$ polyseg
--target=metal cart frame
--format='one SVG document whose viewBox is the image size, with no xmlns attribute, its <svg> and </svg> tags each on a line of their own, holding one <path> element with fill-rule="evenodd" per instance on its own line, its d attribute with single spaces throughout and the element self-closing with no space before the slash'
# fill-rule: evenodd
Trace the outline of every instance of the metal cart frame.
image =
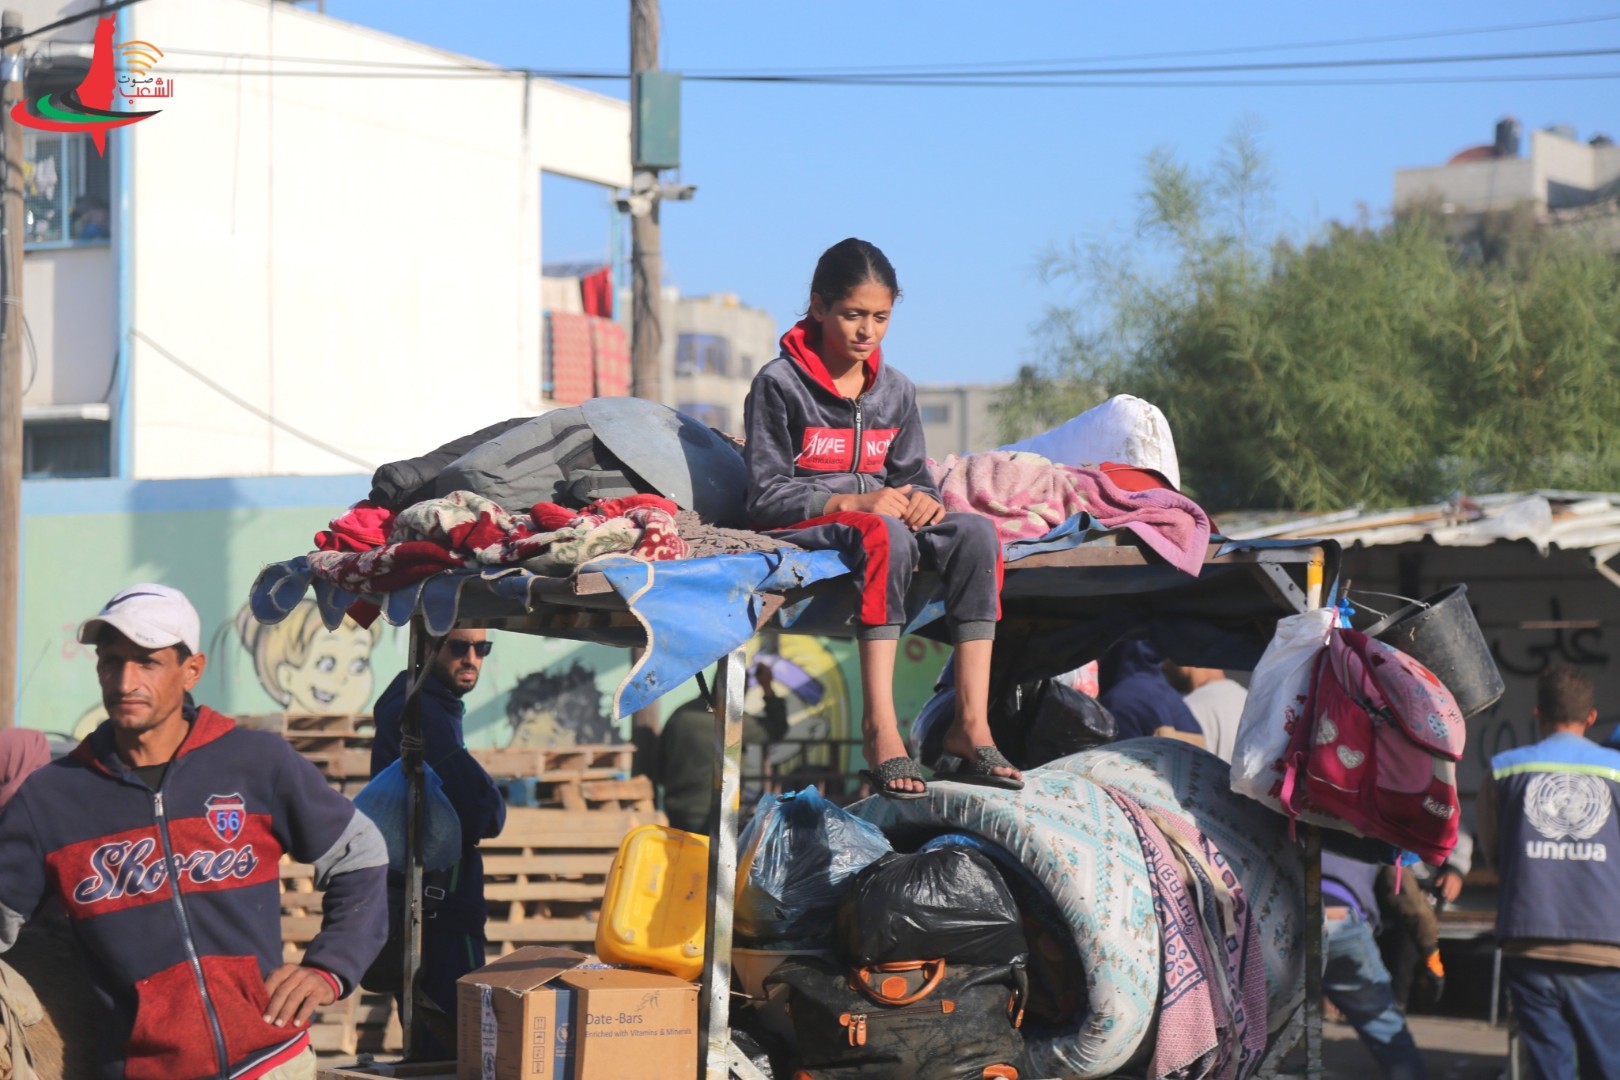
<svg viewBox="0 0 1620 1080">
<path fill-rule="evenodd" d="M 1210 545 L 1198 580 L 1171 568 L 1123 534 L 1115 534 L 1072 548 L 1027 556 L 1007 566 L 1003 590 L 1004 622 L 1024 618 L 1050 621 L 1071 604 L 1129 597 L 1139 600 L 1164 591 L 1193 586 L 1212 576 L 1239 574 L 1273 610 L 1272 619 L 1322 605 L 1325 583 L 1336 576 L 1336 544 L 1231 549 Z M 740 647 L 721 658 L 715 696 L 717 718 L 715 768 L 709 818 L 711 834 L 705 956 L 700 993 L 699 1074 L 707 1080 L 764 1080 L 732 1043 L 730 1033 L 731 956 L 745 679 L 744 654 Z M 569 578 L 537 579 L 530 591 L 531 610 L 514 610 L 513 602 L 467 590 L 455 626 L 577 638 L 582 624 L 634 631 L 639 623 L 601 575 L 586 571 Z M 407 867 L 403 1025 L 408 1050 L 414 1013 L 413 991 L 421 961 L 423 768 L 419 701 L 413 691 L 403 715 L 402 767 L 410 783 L 408 836 L 412 854 Z M 1321 1074 L 1322 935 L 1319 832 L 1305 829 L 1306 1038 L 1308 1075 Z M 412 617 L 408 655 L 413 688 L 422 677 L 436 644 L 419 613 Z M 756 631 L 767 627 L 790 596 L 766 593 L 759 604 Z"/>
</svg>

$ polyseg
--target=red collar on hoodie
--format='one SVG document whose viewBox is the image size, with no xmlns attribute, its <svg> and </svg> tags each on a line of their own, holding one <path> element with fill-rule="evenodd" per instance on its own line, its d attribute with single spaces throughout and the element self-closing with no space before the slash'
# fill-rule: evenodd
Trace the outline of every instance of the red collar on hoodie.
<svg viewBox="0 0 1620 1080">
<path fill-rule="evenodd" d="M 112 734 L 112 723 L 109 719 L 84 738 L 69 756 L 80 763 L 93 766 L 110 775 L 117 776 L 129 769 L 118 756 Z M 190 729 L 173 756 L 175 760 L 225 735 L 236 727 L 235 721 L 206 706 L 199 706 L 196 718 L 190 722 Z"/>
<path fill-rule="evenodd" d="M 782 351 L 818 384 L 836 397 L 843 398 L 819 353 L 816 342 L 819 337 L 819 328 L 810 319 L 806 318 L 793 326 L 781 339 Z M 877 347 L 863 363 L 864 369 L 863 393 L 871 389 L 876 380 L 881 363 L 881 347 Z"/>
</svg>

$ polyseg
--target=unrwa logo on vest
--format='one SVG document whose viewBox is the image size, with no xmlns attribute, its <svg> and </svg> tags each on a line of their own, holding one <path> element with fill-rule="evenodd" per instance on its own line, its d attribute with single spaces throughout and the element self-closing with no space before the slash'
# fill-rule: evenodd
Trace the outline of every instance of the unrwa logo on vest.
<svg viewBox="0 0 1620 1080">
<path fill-rule="evenodd" d="M 1608 821 L 1613 806 L 1606 781 L 1595 776 L 1558 772 L 1537 774 L 1529 783 L 1525 800 L 1525 813 L 1531 825 L 1544 836 L 1552 840 L 1586 840 L 1595 835 Z"/>
</svg>

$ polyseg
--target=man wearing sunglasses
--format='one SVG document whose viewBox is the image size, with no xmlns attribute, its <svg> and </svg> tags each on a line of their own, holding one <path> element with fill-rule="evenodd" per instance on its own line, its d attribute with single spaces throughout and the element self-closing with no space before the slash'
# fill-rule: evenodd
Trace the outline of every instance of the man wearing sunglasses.
<svg viewBox="0 0 1620 1080">
<path fill-rule="evenodd" d="M 448 1016 L 449 1027 L 434 1025 L 446 1038 L 435 1038 L 428 1022 L 419 1023 L 412 1044 L 418 1058 L 444 1060 L 455 1058 L 456 982 L 462 975 L 485 965 L 485 923 L 487 918 L 482 858 L 477 846 L 480 839 L 497 837 L 505 823 L 506 807 L 499 788 L 464 745 L 464 697 L 477 685 L 484 662 L 493 647 L 484 630 L 453 629 L 431 658 L 429 674 L 422 683 L 420 706 L 425 762 L 435 771 L 460 821 L 463 845 L 461 860 L 453 868 L 424 876 L 424 920 L 422 943 L 422 987 L 432 1004 Z M 399 673 L 374 706 L 376 732 L 370 761 L 374 777 L 400 756 L 401 726 L 409 685 L 409 671 Z M 403 881 L 391 881 L 393 895 L 402 895 Z"/>
</svg>

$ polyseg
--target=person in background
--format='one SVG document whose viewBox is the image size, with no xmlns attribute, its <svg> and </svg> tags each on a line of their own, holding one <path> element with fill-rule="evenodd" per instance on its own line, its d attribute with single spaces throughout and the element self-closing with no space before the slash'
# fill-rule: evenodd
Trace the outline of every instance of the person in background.
<svg viewBox="0 0 1620 1080">
<path fill-rule="evenodd" d="M 1324 851 L 1321 858 L 1325 965 L 1323 988 L 1325 995 L 1344 1015 L 1375 1060 L 1385 1080 L 1427 1080 L 1426 1067 L 1392 991 L 1389 973 L 1383 963 L 1374 939 L 1381 925 L 1374 884 L 1381 867 Z"/>
<path fill-rule="evenodd" d="M 1166 679 L 1161 666 L 1163 658 L 1155 646 L 1147 641 L 1125 641 L 1112 646 L 1100 660 L 1099 681 L 1103 691 L 1097 700 L 1117 719 L 1118 740 L 1158 735 L 1181 738 L 1203 746 L 1203 732 L 1192 712 Z"/>
<path fill-rule="evenodd" d="M 1445 973 L 1439 950 L 1439 927 L 1432 894 L 1424 888 L 1413 867 L 1382 866 L 1378 875 L 1375 889 L 1382 929 L 1377 938 L 1380 954 L 1390 975 L 1391 987 L 1395 1001 L 1404 1011 L 1410 1008 L 1419 972 L 1423 971 L 1425 992 L 1420 996 L 1424 1004 L 1435 1004 L 1443 991 Z"/>
<path fill-rule="evenodd" d="M 9 803 L 26 779 L 36 770 L 50 762 L 50 750 L 46 736 L 38 730 L 22 728 L 0 729 L 0 809 Z"/>
<path fill-rule="evenodd" d="M 312 1012 L 352 991 L 388 933 L 383 891 L 387 853 L 377 828 L 278 734 L 245 729 L 206 706 L 187 708 L 186 695 L 205 673 L 198 614 L 182 592 L 150 582 L 121 591 L 78 629 L 78 641 L 95 647 L 97 675 L 109 717 L 67 757 L 31 773 L 0 817 L 0 951 L 15 944 L 22 926 L 52 897 L 65 909 L 110 1022 L 103 1027 L 103 1075 L 138 1077 L 230 1077 L 234 1080 L 315 1080 L 316 1064 L 307 1029 Z M 279 862 L 284 853 L 315 867 L 315 888 L 324 891 L 321 927 L 297 964 L 283 963 Z"/>
<path fill-rule="evenodd" d="M 678 707 L 666 721 L 658 739 L 654 775 L 663 788 L 664 811 L 672 827 L 707 836 L 713 781 L 716 719 L 706 697 L 701 694 Z M 760 662 L 753 671 L 764 697 L 764 717 L 744 717 L 743 741 L 750 745 L 765 745 L 783 738 L 788 730 L 787 701 L 776 693 L 770 666 Z"/>
<path fill-rule="evenodd" d="M 1573 666 L 1554 663 L 1538 677 L 1535 713 L 1542 740 L 1494 756 L 1475 807 L 1480 852 L 1499 869 L 1497 933 L 1503 953 L 1502 971 L 1525 1050 L 1543 1080 L 1620 1079 L 1620 887 L 1620 816 L 1615 813 L 1616 794 L 1620 792 L 1620 752 L 1591 742 L 1586 733 L 1597 718 L 1592 680 Z"/>
<path fill-rule="evenodd" d="M 1168 659 L 1161 664 L 1163 671 L 1171 686 L 1180 694 L 1202 729 L 1206 747 L 1213 753 L 1230 763 L 1235 746 L 1236 736 L 1248 691 L 1220 669 L 1181 666 Z"/>
<path fill-rule="evenodd" d="M 424 761 L 436 773 L 460 821 L 463 845 L 460 862 L 448 870 L 427 873 L 424 880 L 421 986 L 429 1001 L 449 1019 L 445 1040 L 437 1037 L 423 1010 L 418 1009 L 412 1041 L 413 1056 L 424 1059 L 452 1059 L 457 1055 L 454 1039 L 458 978 L 486 964 L 484 873 L 478 841 L 498 836 L 504 826 L 507 808 L 497 784 L 466 748 L 463 729 L 464 697 L 475 688 L 492 645 L 483 629 L 452 629 L 433 654 L 419 694 Z M 400 757 L 402 720 L 409 692 L 409 671 L 401 672 L 379 698 L 373 710 L 376 729 L 370 764 L 373 778 Z M 404 882 L 391 877 L 390 888 L 401 896 Z"/>
</svg>

